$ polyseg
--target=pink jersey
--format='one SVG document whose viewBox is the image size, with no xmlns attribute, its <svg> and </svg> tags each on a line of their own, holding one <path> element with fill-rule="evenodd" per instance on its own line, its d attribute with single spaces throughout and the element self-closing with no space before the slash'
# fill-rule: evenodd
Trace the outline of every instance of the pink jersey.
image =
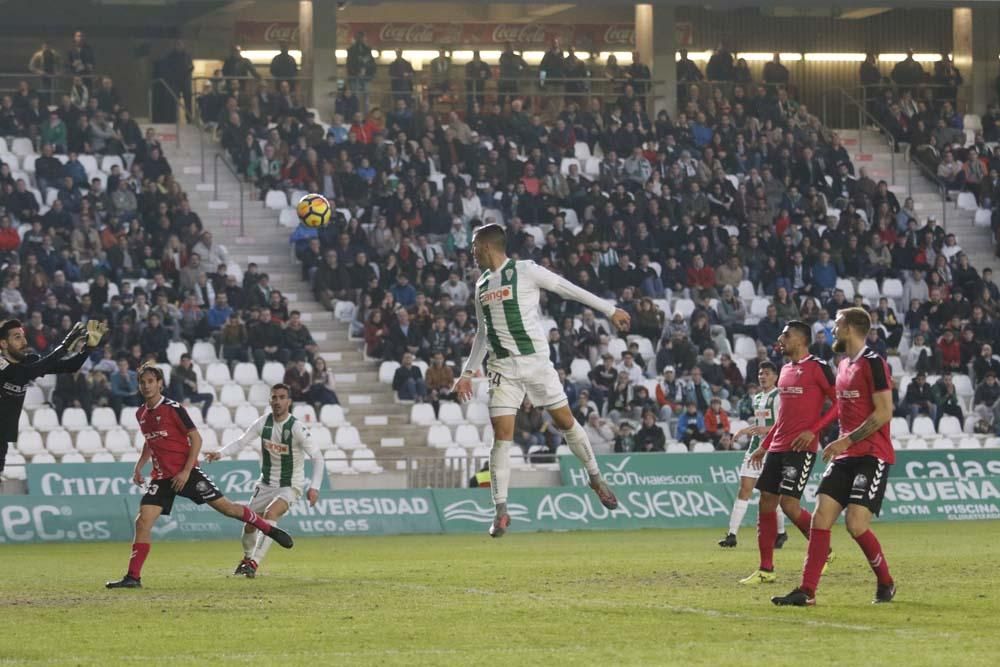
<svg viewBox="0 0 1000 667">
<path fill-rule="evenodd" d="M 807 355 L 797 362 L 790 362 L 782 366 L 777 384 L 780 395 L 779 409 L 776 422 L 761 445 L 767 451 L 778 452 L 791 451 L 792 442 L 804 431 L 810 431 L 816 435 L 808 450 L 816 453 L 819 445 L 818 435 L 837 417 L 836 382 L 833 370 L 827 363 L 811 355 Z M 828 398 L 834 405 L 824 415 L 821 411 Z"/>
</svg>

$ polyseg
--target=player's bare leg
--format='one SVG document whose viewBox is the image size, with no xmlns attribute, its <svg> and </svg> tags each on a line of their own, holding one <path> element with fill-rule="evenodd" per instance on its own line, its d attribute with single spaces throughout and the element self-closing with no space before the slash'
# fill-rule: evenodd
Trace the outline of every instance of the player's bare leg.
<svg viewBox="0 0 1000 667">
<path fill-rule="evenodd" d="M 243 573 L 249 578 L 253 578 L 258 570 L 270 547 L 274 540 L 258 531 L 256 539 L 255 547 L 250 555 L 247 570 Z M 264 515 L 264 519 L 274 527 L 280 518 L 288 511 L 289 507 L 286 501 L 281 498 L 277 498 L 267 506 Z"/>
<path fill-rule="evenodd" d="M 730 518 L 729 529 L 726 537 L 718 542 L 720 547 L 731 548 L 737 546 L 737 533 L 748 508 L 756 480 L 751 477 L 740 477 L 740 483 L 736 499 L 733 506 Z"/>
<path fill-rule="evenodd" d="M 855 504 L 849 504 L 846 511 L 846 528 L 863 552 L 877 579 L 877 585 L 876 594 L 873 600 L 873 604 L 877 604 L 891 602 L 895 595 L 895 584 L 880 544 L 874 533 L 870 529 L 872 513 L 867 507 Z"/>
<path fill-rule="evenodd" d="M 135 521 L 135 537 L 131 552 L 127 573 L 121 580 L 106 582 L 106 588 L 112 589 L 123 588 L 141 588 L 141 571 L 145 560 L 150 550 L 152 532 L 152 528 L 162 512 L 162 507 L 155 505 L 141 505 Z"/>
<path fill-rule="evenodd" d="M 754 573 L 739 582 L 744 585 L 755 585 L 765 583 L 773 583 L 777 580 L 774 572 L 773 555 L 777 532 L 777 512 L 781 496 L 776 494 L 762 491 L 760 498 L 758 510 L 758 548 L 760 556 L 759 567 Z"/>
<path fill-rule="evenodd" d="M 819 494 L 816 509 L 813 514 L 807 553 L 800 585 L 787 595 L 772 597 L 772 603 L 781 606 L 810 606 L 815 604 L 815 597 L 821 575 L 829 555 L 831 531 L 832 527 L 843 510 L 843 506 L 830 496 L 825 494 Z"/>
<path fill-rule="evenodd" d="M 223 497 L 207 503 L 215 510 L 225 515 L 251 525 L 272 539 L 284 548 L 292 548 L 293 542 L 291 536 L 281 529 L 270 524 L 244 505 L 233 502 Z"/>
<path fill-rule="evenodd" d="M 244 556 L 234 571 L 233 575 L 243 575 L 247 572 L 257 540 L 258 531 L 250 524 L 245 524 L 243 529 L 242 538 L 242 543 Z"/>
<path fill-rule="evenodd" d="M 779 516 L 783 515 L 788 517 L 796 526 L 807 540 L 809 539 L 812 525 L 812 515 L 808 510 L 801 506 L 800 499 L 795 498 L 788 496 L 781 496 L 780 501 L 782 512 Z M 833 561 L 834 555 L 832 548 L 830 548 L 823 569 L 823 573 L 825 573 L 829 563 Z"/>
<path fill-rule="evenodd" d="M 618 501 L 614 493 L 603 479 L 598 467 L 589 438 L 581 425 L 577 422 L 568 405 L 568 403 L 548 410 L 555 424 L 563 434 L 568 447 L 584 465 L 589 475 L 591 488 L 596 494 L 604 507 L 610 510 L 618 509 Z"/>
<path fill-rule="evenodd" d="M 496 538 L 502 537 L 510 525 L 510 517 L 507 511 L 507 499 L 510 477 L 510 471 L 509 450 L 513 443 L 513 439 L 515 420 L 515 414 L 493 415 L 491 419 L 494 431 L 494 442 L 490 452 L 490 466 L 491 494 L 495 509 L 495 518 L 489 530 L 490 536 Z"/>
</svg>

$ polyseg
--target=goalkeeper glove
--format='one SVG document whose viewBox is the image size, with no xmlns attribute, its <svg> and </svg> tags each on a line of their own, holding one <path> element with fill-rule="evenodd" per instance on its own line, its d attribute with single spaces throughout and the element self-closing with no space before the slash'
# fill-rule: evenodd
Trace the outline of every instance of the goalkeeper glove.
<svg viewBox="0 0 1000 667">
<path fill-rule="evenodd" d="M 107 324 L 93 319 L 88 321 L 86 328 L 87 338 L 87 346 L 96 349 L 106 334 L 108 329 Z"/>
<path fill-rule="evenodd" d="M 81 323 L 75 323 L 62 341 L 62 345 L 65 349 L 70 350 L 73 348 L 87 336 L 87 332 L 85 326 Z"/>
</svg>

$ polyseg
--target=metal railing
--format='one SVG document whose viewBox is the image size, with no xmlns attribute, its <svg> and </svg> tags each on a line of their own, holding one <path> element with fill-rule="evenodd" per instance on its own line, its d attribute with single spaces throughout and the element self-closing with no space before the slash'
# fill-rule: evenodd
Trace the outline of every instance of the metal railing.
<svg viewBox="0 0 1000 667">
<path fill-rule="evenodd" d="M 148 106 L 150 119 L 152 122 L 154 107 L 153 108 L 154 88 L 159 87 L 167 92 L 173 100 L 175 108 L 180 106 L 180 98 L 178 92 L 173 89 L 164 79 L 160 78 L 152 80 L 148 93 Z M 178 109 L 175 125 L 175 137 L 176 145 L 179 149 L 181 145 L 180 135 L 181 115 Z M 204 164 L 202 164 L 202 169 L 204 172 Z"/>
<path fill-rule="evenodd" d="M 858 125 L 858 153 L 864 153 L 864 133 L 866 129 L 865 119 L 878 128 L 889 145 L 890 151 L 890 176 L 892 185 L 896 185 L 896 152 L 898 145 L 897 141 L 890 131 L 864 106 L 863 102 L 854 97 L 846 89 L 838 88 L 833 92 L 839 96 L 842 104 L 852 105 L 857 109 Z M 824 96 L 824 113 L 826 109 L 825 96 Z"/>
<path fill-rule="evenodd" d="M 903 157 L 908 160 L 908 195 L 912 197 L 912 182 L 914 167 L 921 172 L 928 181 L 935 186 L 941 199 L 942 218 L 941 223 L 943 229 L 947 230 L 947 202 L 949 201 L 948 188 L 944 181 L 927 165 L 913 155 L 915 148 L 909 145 Z"/>
<path fill-rule="evenodd" d="M 65 72 L 60 72 L 49 74 L 28 71 L 26 72 L 0 72 L 0 94 L 11 94 L 17 92 L 17 85 L 22 81 L 28 82 L 32 92 L 41 95 L 50 95 L 50 104 L 58 104 L 58 100 L 52 96 L 70 93 L 73 79 L 79 76 L 83 80 L 92 82 L 100 80 L 109 75 L 97 72 L 83 75 Z M 92 96 L 96 91 L 96 87 L 92 84 L 87 86 L 88 91 Z M 7 81 L 16 82 L 12 88 L 3 82 Z"/>
<path fill-rule="evenodd" d="M 244 202 L 245 198 L 243 181 L 239 175 L 237 169 L 229 161 L 224 153 L 216 153 L 214 160 L 214 198 L 218 202 L 219 192 L 219 184 L 218 177 L 219 173 L 218 166 L 221 161 L 226 168 L 235 179 L 239 189 L 239 215 L 240 237 L 245 237 L 244 206 Z"/>
</svg>

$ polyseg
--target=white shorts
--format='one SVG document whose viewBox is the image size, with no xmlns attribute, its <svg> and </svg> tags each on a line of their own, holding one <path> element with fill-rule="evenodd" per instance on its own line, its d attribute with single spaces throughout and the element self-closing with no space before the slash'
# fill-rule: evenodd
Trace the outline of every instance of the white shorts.
<svg viewBox="0 0 1000 667">
<path fill-rule="evenodd" d="M 745 455 L 739 472 L 739 476 L 754 479 L 759 479 L 763 466 L 759 468 L 752 467 L 749 462 L 752 452 L 747 452 Z"/>
<path fill-rule="evenodd" d="M 292 487 L 275 487 L 263 485 L 259 483 L 255 487 L 253 495 L 249 503 L 249 508 L 258 514 L 263 515 L 267 508 L 274 500 L 279 499 L 285 500 L 289 507 L 297 501 L 301 495 L 300 491 Z"/>
<path fill-rule="evenodd" d="M 547 354 L 535 354 L 487 360 L 487 379 L 489 383 L 489 411 L 491 416 L 515 415 L 520 408 L 525 395 L 534 406 L 544 409 L 553 409 L 569 404 L 557 372 Z"/>
</svg>

